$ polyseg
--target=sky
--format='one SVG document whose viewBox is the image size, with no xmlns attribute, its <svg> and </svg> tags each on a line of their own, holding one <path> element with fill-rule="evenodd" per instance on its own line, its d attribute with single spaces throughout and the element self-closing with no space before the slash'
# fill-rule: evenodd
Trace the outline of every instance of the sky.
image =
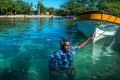
<svg viewBox="0 0 120 80">
<path fill-rule="evenodd" d="M 43 3 L 45 7 L 53 7 L 57 9 L 61 8 L 60 7 L 60 4 L 64 3 L 66 0 L 43 0 L 42 3 Z M 36 9 L 35 6 L 39 0 L 23 0 L 25 1 L 33 4 L 33 9 Z"/>
</svg>

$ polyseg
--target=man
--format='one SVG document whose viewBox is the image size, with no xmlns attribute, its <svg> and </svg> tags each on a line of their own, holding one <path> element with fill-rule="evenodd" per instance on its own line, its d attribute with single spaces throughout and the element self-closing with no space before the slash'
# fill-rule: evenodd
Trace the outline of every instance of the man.
<svg viewBox="0 0 120 80">
<path fill-rule="evenodd" d="M 55 53 L 51 55 L 49 61 L 49 75 L 51 79 L 52 80 L 57 80 L 58 75 L 62 73 L 63 73 L 67 76 L 67 80 L 74 80 L 74 74 L 75 76 L 74 72 L 75 74 L 74 69 L 72 62 L 73 64 L 73 56 L 76 55 L 76 51 L 84 46 L 88 43 L 90 39 L 92 39 L 94 35 L 93 35 L 90 37 L 82 43 L 76 46 L 72 46 L 70 45 L 70 41 L 66 39 L 62 39 L 60 42 L 60 46 L 62 47 L 58 50 L 54 52 Z"/>
</svg>

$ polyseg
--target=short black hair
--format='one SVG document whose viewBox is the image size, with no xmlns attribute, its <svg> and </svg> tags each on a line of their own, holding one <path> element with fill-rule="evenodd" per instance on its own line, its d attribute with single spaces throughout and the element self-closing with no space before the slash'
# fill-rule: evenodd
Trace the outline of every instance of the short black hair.
<svg viewBox="0 0 120 80">
<path fill-rule="evenodd" d="M 71 42 L 66 38 L 62 38 L 64 39 L 61 39 L 60 43 L 61 47 L 65 45 L 65 42 Z"/>
</svg>

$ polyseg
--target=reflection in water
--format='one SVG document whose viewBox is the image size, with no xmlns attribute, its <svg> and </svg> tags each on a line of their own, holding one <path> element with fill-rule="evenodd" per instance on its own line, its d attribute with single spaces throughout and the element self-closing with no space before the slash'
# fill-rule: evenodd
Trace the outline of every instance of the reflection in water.
<svg viewBox="0 0 120 80">
<path fill-rule="evenodd" d="M 0 80 L 47 80 L 49 79 L 48 60 L 49 56 L 54 50 L 59 49 L 59 42 L 61 38 L 66 37 L 70 39 L 73 43 L 71 44 L 76 45 L 86 39 L 86 37 L 81 33 L 80 33 L 75 25 L 75 22 L 71 19 L 46 19 L 32 18 L 30 19 L 1 19 L 0 22 Z M 93 45 L 92 41 L 87 44 L 84 48 L 80 49 L 77 53 L 79 53 L 75 56 L 74 60 L 75 76 L 75 80 L 110 80 L 112 79 L 119 80 L 120 71 L 119 66 L 120 68 L 120 56 L 119 52 L 115 49 L 109 47 L 112 41 L 112 37 L 108 38 L 107 39 L 107 40 L 104 39 L 98 42 L 96 46 L 93 46 Z M 95 64 L 94 65 L 92 56 L 94 56 L 94 60 L 96 58 L 100 60 L 95 60 Z M 66 78 L 64 74 L 63 73 L 59 79 L 64 78 L 62 77 Z M 97 48 L 95 53 L 93 53 L 93 47 Z M 100 54 L 96 54 L 99 52 L 100 50 Z"/>
</svg>

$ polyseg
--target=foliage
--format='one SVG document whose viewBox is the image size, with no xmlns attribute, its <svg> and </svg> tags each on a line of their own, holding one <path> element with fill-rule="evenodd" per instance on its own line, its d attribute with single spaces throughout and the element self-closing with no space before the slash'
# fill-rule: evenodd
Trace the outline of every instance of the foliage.
<svg viewBox="0 0 120 80">
<path fill-rule="evenodd" d="M 38 1 L 37 8 L 37 9 L 40 15 L 41 14 L 46 14 L 46 12 L 49 12 L 50 15 L 54 15 L 55 13 L 55 9 L 52 7 L 48 7 L 50 8 L 45 7 L 42 3 L 42 1 Z"/>
<path fill-rule="evenodd" d="M 56 15 L 54 14 L 68 16 L 73 15 L 77 15 L 81 13 L 92 11 L 101 11 L 101 10 L 105 12 L 107 12 L 113 14 L 120 14 L 120 8 L 119 3 L 120 5 L 120 0 L 68 0 L 64 3 L 62 4 L 60 9 L 58 10 L 56 10 L 52 7 L 50 7 L 48 8 L 43 5 L 42 0 L 39 0 L 36 6 L 38 10 L 38 14 L 46 14 L 44 13 L 49 12 L 50 15 Z M 7 15 L 10 14 L 29 14 L 32 9 L 33 4 L 32 3 L 30 4 L 26 2 L 23 0 L 0 0 L 0 14 L 4 14 L 2 15 L 7 14 Z"/>
<path fill-rule="evenodd" d="M 71 1 L 73 2 L 68 2 L 63 4 L 62 6 L 61 4 L 61 9 L 65 11 L 67 14 L 68 15 L 73 15 L 77 14 L 81 11 L 80 7 L 82 7 L 82 4 L 77 3 L 76 1 Z M 80 11 L 79 12 L 79 10 L 80 10 Z"/>
<path fill-rule="evenodd" d="M 120 8 L 119 4 L 120 6 L 120 1 L 115 1 L 117 2 L 112 2 L 108 4 L 108 8 L 109 6 L 108 11 L 109 12 L 115 14 L 120 14 Z"/>
<path fill-rule="evenodd" d="M 63 12 L 67 14 L 64 15 L 75 15 L 86 12 L 93 11 L 101 11 L 113 14 L 120 14 L 120 8 L 119 3 L 120 5 L 120 0 L 68 0 L 68 1 L 61 5 L 61 10 L 65 11 Z"/>
<path fill-rule="evenodd" d="M 48 8 L 46 8 L 46 12 L 49 12 L 50 15 L 55 15 L 55 11 L 56 12 L 54 8 L 52 7 Z"/>
<path fill-rule="evenodd" d="M 105 11 L 109 8 L 108 7 L 105 3 L 102 3 L 99 8 L 99 10 L 101 10 Z"/>
<path fill-rule="evenodd" d="M 37 14 L 40 14 L 44 13 L 45 8 L 41 1 L 38 1 L 37 8 L 39 13 Z"/>
<path fill-rule="evenodd" d="M 0 0 L 0 14 L 29 14 L 30 8 L 31 10 L 31 5 L 30 4 L 25 2 L 21 0 Z"/>
</svg>

